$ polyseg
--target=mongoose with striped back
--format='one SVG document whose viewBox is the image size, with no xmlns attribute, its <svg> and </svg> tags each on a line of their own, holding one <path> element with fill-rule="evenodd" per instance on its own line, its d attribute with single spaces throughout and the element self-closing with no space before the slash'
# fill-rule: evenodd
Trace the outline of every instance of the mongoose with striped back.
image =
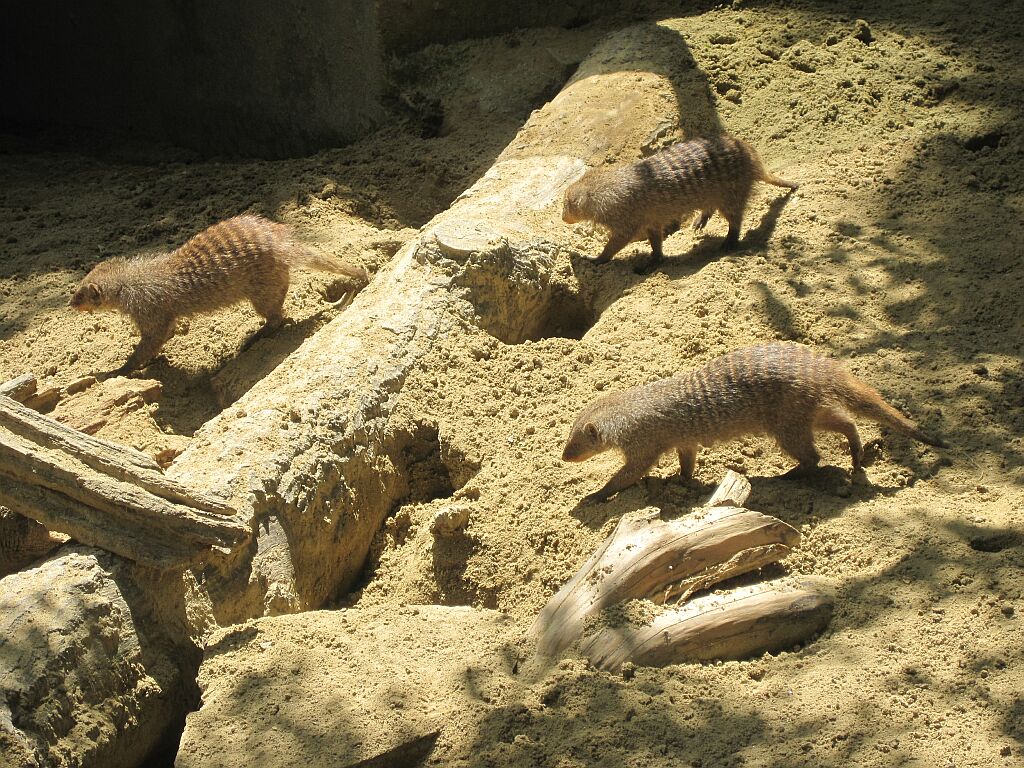
<svg viewBox="0 0 1024 768">
<path fill-rule="evenodd" d="M 624 454 L 625 464 L 599 491 L 586 497 L 586 501 L 602 500 L 638 482 L 665 451 L 676 450 L 682 478 L 689 480 L 694 472 L 698 446 L 709 446 L 748 434 L 767 433 L 776 439 L 782 449 L 800 462 L 794 472 L 807 472 L 818 465 L 820 457 L 813 440 L 814 431 L 834 431 L 847 437 L 854 470 L 862 468 L 863 448 L 852 415 L 864 416 L 930 446 L 945 447 L 943 442 L 926 434 L 884 400 L 877 391 L 848 372 L 839 363 L 796 343 L 775 343 L 738 349 L 686 374 L 669 378 L 602 397 L 581 411 L 570 432 L 563 453 L 563 461 L 578 462 L 616 448 Z"/>
<path fill-rule="evenodd" d="M 715 211 L 721 212 L 730 226 L 723 247 L 730 248 L 738 242 L 743 214 L 754 183 L 759 181 L 793 190 L 799 185 L 775 176 L 765 169 L 755 150 L 744 141 L 725 135 L 712 138 L 697 138 L 672 145 L 638 162 L 589 170 L 566 190 L 563 203 L 563 220 L 570 224 L 590 220 L 607 228 L 611 237 L 594 263 L 605 263 L 630 242 L 648 239 L 653 250 L 648 269 L 656 266 L 663 256 L 662 240 L 678 228 L 681 220 L 696 211 L 702 212 L 693 225 L 698 231 L 704 227 Z"/>
<path fill-rule="evenodd" d="M 213 225 L 194 236 L 179 248 L 167 254 L 111 259 L 97 264 L 75 289 L 69 305 L 79 311 L 120 310 L 131 318 L 142 337 L 119 373 L 126 373 L 147 364 L 174 334 L 177 318 L 218 309 L 248 299 L 265 322 L 259 334 L 272 330 L 283 322 L 283 305 L 289 285 L 289 269 L 293 266 L 342 274 L 365 281 L 366 271 L 330 256 L 316 252 L 297 242 L 288 227 L 253 215 L 241 215 Z"/>
</svg>

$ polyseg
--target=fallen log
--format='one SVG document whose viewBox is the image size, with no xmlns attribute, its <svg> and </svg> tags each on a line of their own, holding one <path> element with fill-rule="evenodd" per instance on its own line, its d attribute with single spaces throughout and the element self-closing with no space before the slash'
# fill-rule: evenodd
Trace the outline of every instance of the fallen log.
<svg viewBox="0 0 1024 768">
<path fill-rule="evenodd" d="M 626 662 L 644 666 L 662 666 L 670 664 L 716 660 L 739 660 L 762 654 L 781 651 L 805 642 L 825 628 L 831 618 L 832 600 L 821 583 L 805 579 L 797 582 L 781 581 L 764 583 L 732 591 L 724 595 L 708 595 L 694 600 L 681 608 L 661 613 L 646 627 L 604 628 L 583 642 L 579 650 L 598 668 L 616 672 Z"/>
<path fill-rule="evenodd" d="M 666 522 L 658 519 L 659 510 L 649 509 L 623 516 L 612 535 L 551 599 L 536 619 L 531 631 L 541 655 L 555 656 L 578 640 L 587 622 L 605 608 L 630 599 L 647 599 L 660 604 L 674 598 L 684 599 L 695 591 L 784 558 L 799 541 L 799 532 L 781 520 L 735 506 L 705 507 L 698 515 Z M 707 503 L 742 502 L 749 494 L 749 483 L 731 470 Z"/>
<path fill-rule="evenodd" d="M 550 319 L 559 315 L 557 275 L 574 257 L 560 213 L 563 190 L 588 167 L 616 159 L 635 159 L 652 130 L 662 124 L 705 130 L 717 123 L 705 76 L 691 63 L 682 38 L 655 25 L 642 25 L 614 34 L 596 48 L 557 97 L 534 113 L 489 171 L 405 245 L 343 313 L 315 333 L 250 388 L 232 383 L 227 389 L 232 405 L 197 431 L 185 451 L 168 467 L 169 475 L 222 496 L 252 522 L 258 536 L 251 560 L 231 573 L 204 579 L 219 623 L 240 622 L 250 617 L 322 607 L 346 593 L 362 574 L 370 544 L 389 512 L 410 493 L 405 456 L 425 450 L 420 436 L 433 432 L 435 441 L 445 442 L 434 416 L 416 424 L 416 415 L 401 412 L 405 380 L 439 347 L 478 342 L 483 332 L 509 345 L 545 336 Z M 450 477 L 467 475 L 464 467 L 448 467 Z"/>
<path fill-rule="evenodd" d="M 173 480 L 164 477 L 155 462 L 137 451 L 83 434 L 6 397 L 0 398 L 0 504 L 84 543 L 110 551 L 134 561 L 157 568 L 185 568 L 236 549 L 249 539 L 249 528 L 235 516 L 234 510 L 218 499 L 198 493 Z"/>
</svg>

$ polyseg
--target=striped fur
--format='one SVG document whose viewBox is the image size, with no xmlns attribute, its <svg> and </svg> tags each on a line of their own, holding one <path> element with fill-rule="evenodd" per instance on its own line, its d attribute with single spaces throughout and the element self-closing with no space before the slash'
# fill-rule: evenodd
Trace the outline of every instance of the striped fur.
<svg viewBox="0 0 1024 768">
<path fill-rule="evenodd" d="M 698 446 L 709 446 L 751 433 L 767 433 L 775 438 L 782 449 L 799 461 L 799 470 L 811 470 L 821 460 L 812 440 L 814 431 L 834 431 L 847 437 L 855 472 L 862 467 L 863 449 L 852 415 L 862 415 L 928 445 L 943 447 L 944 443 L 923 433 L 916 425 L 885 402 L 877 391 L 852 375 L 838 363 L 798 344 L 776 343 L 739 349 L 713 360 L 705 367 L 601 398 L 583 410 L 574 423 L 563 452 L 563 461 L 583 461 L 606 450 L 617 449 L 624 453 L 625 465 L 592 499 L 603 499 L 639 481 L 664 451 L 674 450 L 679 454 L 681 476 L 688 479 L 693 475 Z"/>
<path fill-rule="evenodd" d="M 73 308 L 83 311 L 119 310 L 131 317 L 142 337 L 129 359 L 120 370 L 124 373 L 148 363 L 174 333 L 177 317 L 215 310 L 247 299 L 265 320 L 264 330 L 272 330 L 283 321 L 282 309 L 289 283 L 289 268 L 293 266 L 334 272 L 366 280 L 365 271 L 323 254 L 317 253 L 296 242 L 287 227 L 253 215 L 243 215 L 216 224 L 194 236 L 180 248 L 170 253 L 151 257 L 117 258 L 101 262 L 78 284 L 70 303 Z"/>
<path fill-rule="evenodd" d="M 591 170 L 566 190 L 563 207 L 563 220 L 569 223 L 592 221 L 610 229 L 610 239 L 595 263 L 604 263 L 631 242 L 648 238 L 652 249 L 652 267 L 662 258 L 662 240 L 678 228 L 680 222 L 697 211 L 702 211 L 694 226 L 701 230 L 716 210 L 730 223 L 724 247 L 731 247 L 738 242 L 743 214 L 754 182 L 759 181 L 796 190 L 797 184 L 776 177 L 765 169 L 753 148 L 739 139 L 724 135 L 715 138 L 699 138 L 673 145 L 636 163 Z"/>
</svg>

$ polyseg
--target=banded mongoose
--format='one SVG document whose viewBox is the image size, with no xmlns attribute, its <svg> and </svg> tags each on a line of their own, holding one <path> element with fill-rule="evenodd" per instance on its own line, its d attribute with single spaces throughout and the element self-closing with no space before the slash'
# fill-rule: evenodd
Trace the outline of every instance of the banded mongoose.
<svg viewBox="0 0 1024 768">
<path fill-rule="evenodd" d="M 363 281 L 367 279 L 365 270 L 312 250 L 295 241 L 288 227 L 253 215 L 241 215 L 213 225 L 194 236 L 179 248 L 167 254 L 129 258 L 114 258 L 97 264 L 78 285 L 69 304 L 79 311 L 120 310 L 131 318 L 142 337 L 119 373 L 125 373 L 147 364 L 174 334 L 177 318 L 222 308 L 247 298 L 265 322 L 258 335 L 274 329 L 283 322 L 283 305 L 289 284 L 289 268 L 294 266 L 346 275 Z"/>
<path fill-rule="evenodd" d="M 594 263 L 605 263 L 629 243 L 647 238 L 653 253 L 648 268 L 654 267 L 663 257 L 662 240 L 679 227 L 679 222 L 696 211 L 702 212 L 693 225 L 696 230 L 702 229 L 717 209 L 728 220 L 729 230 L 722 248 L 730 248 L 738 242 L 743 214 L 754 182 L 759 181 L 794 190 L 798 185 L 775 176 L 765 169 L 755 150 L 745 142 L 727 135 L 711 138 L 697 138 L 670 146 L 638 162 L 589 170 L 565 191 L 562 220 L 570 224 L 582 221 L 592 221 L 610 230 L 610 239 Z"/>
<path fill-rule="evenodd" d="M 773 435 L 782 449 L 800 462 L 794 473 L 810 471 L 821 460 L 812 436 L 815 431 L 834 431 L 847 437 L 854 470 L 862 468 L 863 448 L 851 415 L 862 415 L 931 446 L 946 447 L 943 442 L 922 432 L 916 425 L 884 401 L 876 390 L 859 380 L 838 363 L 796 343 L 775 343 L 738 349 L 688 373 L 605 396 L 585 408 L 574 422 L 563 452 L 563 461 L 578 462 L 613 448 L 622 451 L 626 464 L 598 491 L 585 500 L 602 500 L 638 482 L 664 452 L 674 449 L 678 453 L 681 476 L 689 481 L 694 472 L 698 445 L 709 446 L 755 432 Z"/>
</svg>

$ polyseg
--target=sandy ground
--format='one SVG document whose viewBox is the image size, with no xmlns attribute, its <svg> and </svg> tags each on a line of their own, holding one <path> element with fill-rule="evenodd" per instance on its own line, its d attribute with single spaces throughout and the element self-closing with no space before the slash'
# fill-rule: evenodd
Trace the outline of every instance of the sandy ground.
<svg viewBox="0 0 1024 768">
<path fill-rule="evenodd" d="M 1017 3 L 865 3 L 855 16 L 822 4 L 735 4 L 728 8 L 658 16 L 664 29 L 681 38 L 709 83 L 717 122 L 757 146 L 771 169 L 802 184 L 793 197 L 762 186 L 749 209 L 740 250 L 719 254 L 725 223 L 717 217 L 703 235 L 681 232 L 666 242 L 666 264 L 649 277 L 633 273 L 647 249 L 637 243 L 604 268 L 568 259 L 558 268 L 569 299 L 547 338 L 512 346 L 480 333 L 472 344 L 441 348 L 408 384 L 402 398 L 410 417 L 435 420 L 441 439 L 466 458 L 451 484 L 473 515 L 466 536 L 436 545 L 426 523 L 447 497 L 400 507 L 377 540 L 365 584 L 347 604 L 376 609 L 424 602 L 496 608 L 526 628 L 546 599 L 577 569 L 625 512 L 653 504 L 671 518 L 702 502 L 727 467 L 746 472 L 754 488 L 748 507 L 779 516 L 803 532 L 803 544 L 776 572 L 822 575 L 836 587 L 836 611 L 828 632 L 800 650 L 746 662 L 641 670 L 629 681 L 569 659 L 537 683 L 509 687 L 487 714 L 446 728 L 430 761 L 436 765 L 679 766 L 957 766 L 1024 765 L 1024 383 L 1024 244 L 1023 16 Z M 0 379 L 29 371 L 59 384 L 121 363 L 133 342 L 126 322 L 115 316 L 75 316 L 63 307 L 72 285 L 98 258 L 177 244 L 213 221 L 249 209 L 289 222 L 309 241 L 374 266 L 485 170 L 529 112 L 551 95 L 607 27 L 530 32 L 427 50 L 401 62 L 400 121 L 357 145 L 302 160 L 202 162 L 167 150 L 104 150 L 80 154 L 9 143 L 0 162 Z M 643 483 L 604 504 L 579 504 L 615 470 L 611 456 L 572 466 L 559 461 L 561 444 L 576 412 L 597 395 L 682 371 L 741 344 L 774 339 L 799 340 L 848 361 L 850 368 L 953 447 L 930 450 L 860 423 L 872 460 L 865 482 L 851 482 L 846 451 L 837 438 L 819 438 L 826 468 L 807 483 L 778 478 L 792 463 L 767 440 L 751 438 L 700 453 L 697 489 L 681 485 L 667 456 Z M 149 407 L 145 429 L 109 427 L 108 437 L 151 446 L 154 432 L 187 436 L 219 409 L 210 379 L 227 364 L 267 368 L 332 315 L 319 293 L 329 281 L 316 275 L 297 278 L 286 306 L 297 325 L 234 358 L 258 318 L 246 307 L 190 321 L 188 334 L 173 339 L 147 374 L 166 383 L 163 399 Z M 603 245 L 599 232 L 566 226 L 566 243 L 591 256 Z"/>
</svg>

